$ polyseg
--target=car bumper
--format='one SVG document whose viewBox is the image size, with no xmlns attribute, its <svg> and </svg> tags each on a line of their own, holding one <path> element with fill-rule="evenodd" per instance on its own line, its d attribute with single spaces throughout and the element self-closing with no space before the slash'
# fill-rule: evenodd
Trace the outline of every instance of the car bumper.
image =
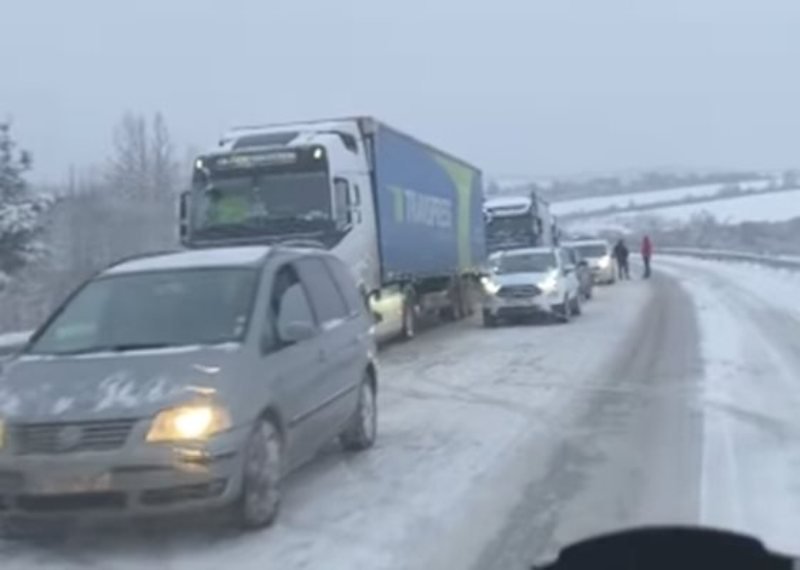
<svg viewBox="0 0 800 570">
<path fill-rule="evenodd" d="M 540 295 L 535 297 L 515 298 L 489 297 L 484 301 L 483 308 L 494 317 L 501 318 L 508 318 L 552 314 L 557 313 L 560 306 L 559 298 Z"/>
<path fill-rule="evenodd" d="M 219 435 L 204 444 L 145 444 L 127 445 L 115 451 L 67 453 L 59 455 L 14 455 L 0 452 L 0 517 L 51 518 L 79 515 L 83 517 L 99 517 L 164 515 L 219 508 L 231 503 L 239 496 L 242 484 L 242 451 L 250 429 L 240 428 Z"/>
</svg>

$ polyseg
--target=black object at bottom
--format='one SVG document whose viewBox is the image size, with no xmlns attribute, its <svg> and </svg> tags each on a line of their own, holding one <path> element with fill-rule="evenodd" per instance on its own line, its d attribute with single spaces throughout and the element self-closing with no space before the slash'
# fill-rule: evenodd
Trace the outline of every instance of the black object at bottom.
<svg viewBox="0 0 800 570">
<path fill-rule="evenodd" d="M 533 566 L 534 570 L 696 570 L 726 569 L 780 570 L 793 568 L 793 561 L 788 558 L 770 553 L 755 539 L 726 532 L 694 528 L 651 528 L 604 536 L 579 543 L 563 550 L 555 563 L 541 566 Z"/>
</svg>

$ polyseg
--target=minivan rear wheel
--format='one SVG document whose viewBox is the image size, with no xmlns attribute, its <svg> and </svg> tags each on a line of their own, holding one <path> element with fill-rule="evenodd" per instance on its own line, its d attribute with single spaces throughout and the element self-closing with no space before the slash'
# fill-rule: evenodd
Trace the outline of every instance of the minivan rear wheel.
<svg viewBox="0 0 800 570">
<path fill-rule="evenodd" d="M 280 505 L 280 486 L 283 446 L 278 432 L 274 425 L 265 418 L 258 422 L 249 438 L 244 451 L 242 493 L 235 506 L 235 511 L 240 527 L 247 529 L 257 529 L 271 525 L 277 516 Z"/>
<path fill-rule="evenodd" d="M 365 373 L 365 376 L 360 386 L 358 408 L 345 429 L 340 436 L 340 443 L 345 450 L 352 451 L 360 451 L 365 450 L 373 446 L 377 435 L 377 404 L 376 391 L 369 373 Z"/>
</svg>

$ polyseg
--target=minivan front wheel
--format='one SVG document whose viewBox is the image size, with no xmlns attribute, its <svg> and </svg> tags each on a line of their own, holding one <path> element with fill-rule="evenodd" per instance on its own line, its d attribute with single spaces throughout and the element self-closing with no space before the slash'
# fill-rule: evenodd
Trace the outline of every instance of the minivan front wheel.
<svg viewBox="0 0 800 570">
<path fill-rule="evenodd" d="M 263 418 L 257 424 L 249 438 L 244 451 L 242 492 L 236 507 L 236 514 L 240 525 L 246 529 L 255 529 L 270 526 L 277 516 L 280 504 L 280 491 L 279 487 L 281 476 L 283 446 L 278 432 L 272 423 Z"/>
<path fill-rule="evenodd" d="M 360 386 L 358 407 L 345 430 L 340 436 L 340 441 L 344 449 L 350 451 L 360 451 L 365 450 L 373 446 L 377 435 L 377 401 L 374 385 L 367 373 Z"/>
</svg>

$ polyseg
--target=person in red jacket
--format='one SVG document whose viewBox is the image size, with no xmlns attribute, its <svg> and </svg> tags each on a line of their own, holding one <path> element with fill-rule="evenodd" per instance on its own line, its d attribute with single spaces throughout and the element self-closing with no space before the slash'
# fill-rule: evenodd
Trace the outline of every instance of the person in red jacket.
<svg viewBox="0 0 800 570">
<path fill-rule="evenodd" d="M 643 259 L 644 265 L 644 278 L 648 279 L 651 275 L 651 260 L 653 251 L 653 247 L 652 242 L 649 236 L 645 235 L 642 241 L 641 250 L 641 254 Z"/>
</svg>

